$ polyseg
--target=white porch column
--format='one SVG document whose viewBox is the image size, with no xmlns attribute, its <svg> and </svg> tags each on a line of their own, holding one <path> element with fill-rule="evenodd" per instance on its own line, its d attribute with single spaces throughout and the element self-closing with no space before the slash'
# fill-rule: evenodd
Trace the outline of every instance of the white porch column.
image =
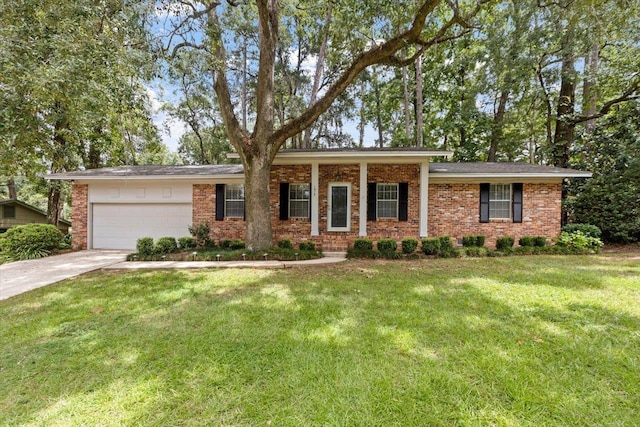
<svg viewBox="0 0 640 427">
<path fill-rule="evenodd" d="M 428 237 L 428 187 L 429 181 L 428 177 L 429 173 L 429 160 L 421 162 L 420 173 L 420 195 L 419 204 L 420 210 L 419 229 L 420 237 Z"/>
<path fill-rule="evenodd" d="M 359 236 L 362 237 L 367 236 L 367 182 L 368 166 L 366 162 L 360 162 L 360 185 L 359 189 L 360 193 L 359 205 L 360 203 L 359 216 Z"/>
<path fill-rule="evenodd" d="M 311 202 L 311 236 L 319 236 L 319 166 L 317 162 L 313 162 L 311 170 L 311 185 L 312 189 Z"/>
</svg>

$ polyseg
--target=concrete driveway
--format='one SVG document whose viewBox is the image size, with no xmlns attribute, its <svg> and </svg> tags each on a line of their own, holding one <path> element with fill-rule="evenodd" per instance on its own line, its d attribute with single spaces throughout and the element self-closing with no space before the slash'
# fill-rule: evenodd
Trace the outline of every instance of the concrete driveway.
<svg viewBox="0 0 640 427">
<path fill-rule="evenodd" d="M 124 261 L 129 251 L 101 250 L 89 250 L 51 256 L 39 259 L 13 262 L 6 264 L 0 265 L 0 301 L 19 294 L 88 272 L 103 268 Z"/>
</svg>

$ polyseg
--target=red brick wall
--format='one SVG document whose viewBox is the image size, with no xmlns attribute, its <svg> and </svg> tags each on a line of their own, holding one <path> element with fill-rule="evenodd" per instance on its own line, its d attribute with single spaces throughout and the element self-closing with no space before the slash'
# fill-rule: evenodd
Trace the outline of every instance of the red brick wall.
<svg viewBox="0 0 640 427">
<path fill-rule="evenodd" d="M 192 210 L 192 219 L 193 225 L 208 224 L 210 228 L 210 237 L 218 243 L 222 239 L 244 239 L 245 233 L 245 221 L 241 218 L 225 218 L 221 221 L 216 221 L 215 217 L 216 199 L 216 188 L 215 184 L 193 184 L 193 190 L 192 201 L 193 205 Z"/>
<path fill-rule="evenodd" d="M 88 185 L 84 184 L 72 184 L 72 211 L 71 215 L 72 219 L 72 245 L 75 250 L 87 250 L 87 243 L 88 199 Z"/>
<path fill-rule="evenodd" d="M 432 184 L 429 187 L 428 231 L 430 237 L 449 235 L 455 240 L 460 239 L 465 235 L 482 234 L 486 236 L 486 246 L 494 248 L 496 239 L 503 236 L 513 236 L 517 242 L 520 237 L 526 235 L 542 235 L 551 238 L 556 237 L 560 234 L 561 214 L 561 192 L 562 184 L 558 183 L 534 184 L 523 184 L 523 223 L 517 223 L 504 219 L 493 219 L 488 223 L 479 223 L 479 184 Z"/>
<path fill-rule="evenodd" d="M 280 165 L 272 166 L 270 177 L 270 191 L 271 213 L 274 243 L 282 239 L 288 239 L 292 241 L 296 247 L 302 241 L 314 241 L 318 247 L 322 243 L 316 236 L 311 238 L 311 220 L 308 218 L 291 218 L 287 220 L 280 220 L 280 183 L 311 183 L 311 165 L 292 165 L 288 166 Z"/>
<path fill-rule="evenodd" d="M 367 181 L 375 183 L 394 183 L 407 182 L 409 194 L 408 205 L 408 221 L 400 221 L 397 219 L 382 219 L 375 221 L 367 221 L 367 237 L 375 241 L 381 238 L 392 238 L 399 242 L 403 239 L 409 237 L 417 238 L 419 235 L 419 223 L 420 209 L 419 202 L 420 164 L 398 164 L 394 165 L 386 164 L 370 164 L 368 167 Z"/>
</svg>

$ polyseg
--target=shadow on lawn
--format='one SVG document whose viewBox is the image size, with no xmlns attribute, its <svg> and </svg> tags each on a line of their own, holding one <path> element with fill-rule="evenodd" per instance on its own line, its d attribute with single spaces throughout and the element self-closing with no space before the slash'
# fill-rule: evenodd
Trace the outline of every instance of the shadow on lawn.
<svg viewBox="0 0 640 427">
<path fill-rule="evenodd" d="M 0 305 L 0 314 L 11 313 L 12 327 L 1 331 L 4 351 L 0 358 L 0 370 L 12 391 L 0 401 L 2 423 L 19 424 L 35 419 L 38 423 L 85 422 L 93 417 L 117 424 L 182 424 L 201 419 L 203 424 L 247 424 L 270 419 L 276 424 L 397 424 L 412 425 L 510 421 L 516 423 L 555 420 L 565 424 L 609 422 L 621 414 L 630 417 L 640 407 L 633 380 L 640 380 L 638 365 L 630 363 L 640 346 L 637 336 L 640 319 L 591 304 L 570 304 L 561 308 L 545 305 L 523 310 L 500 301 L 467 281 L 470 274 L 505 281 L 502 259 L 497 267 L 457 272 L 449 262 L 427 263 L 408 273 L 406 264 L 364 263 L 362 269 L 348 265 L 300 270 L 235 274 L 231 271 L 125 273 L 94 274 L 12 300 L 15 306 Z M 604 287 L 604 278 L 576 285 L 582 277 L 576 272 L 577 283 L 559 283 L 558 273 L 549 267 L 544 273 L 520 272 L 508 275 L 508 281 L 526 285 L 554 285 L 577 289 Z"/>
</svg>

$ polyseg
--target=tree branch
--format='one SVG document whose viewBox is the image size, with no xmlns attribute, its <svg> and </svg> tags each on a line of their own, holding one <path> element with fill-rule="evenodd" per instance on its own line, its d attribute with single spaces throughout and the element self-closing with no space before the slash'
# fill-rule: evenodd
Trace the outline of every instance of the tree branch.
<svg viewBox="0 0 640 427">
<path fill-rule="evenodd" d="M 640 93 L 638 93 L 640 86 L 640 75 L 632 83 L 626 91 L 621 95 L 606 102 L 595 114 L 576 117 L 570 120 L 572 123 L 576 124 L 599 118 L 609 113 L 609 112 L 614 105 L 631 100 L 640 99 Z"/>
</svg>

